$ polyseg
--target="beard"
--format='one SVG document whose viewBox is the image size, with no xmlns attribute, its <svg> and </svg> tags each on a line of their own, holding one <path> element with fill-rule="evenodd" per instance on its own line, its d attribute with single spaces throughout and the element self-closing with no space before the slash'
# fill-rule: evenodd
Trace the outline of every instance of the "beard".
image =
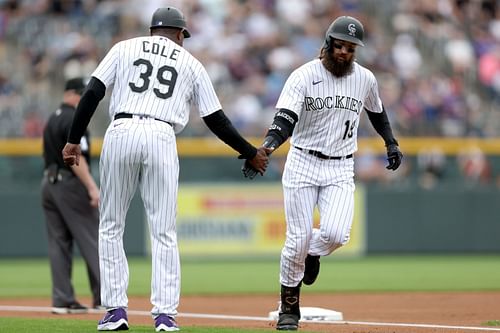
<svg viewBox="0 0 500 333">
<path fill-rule="evenodd" d="M 321 60 L 324 67 L 336 77 L 338 78 L 346 76 L 352 72 L 353 68 L 354 57 L 350 57 L 352 59 L 341 62 L 334 58 L 332 52 L 330 52 L 325 49 L 323 49 Z"/>
</svg>

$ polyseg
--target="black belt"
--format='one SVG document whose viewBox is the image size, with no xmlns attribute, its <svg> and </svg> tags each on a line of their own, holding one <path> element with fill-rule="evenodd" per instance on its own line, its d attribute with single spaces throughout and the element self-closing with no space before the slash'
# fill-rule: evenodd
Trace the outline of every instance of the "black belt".
<svg viewBox="0 0 500 333">
<path fill-rule="evenodd" d="M 302 151 L 304 151 L 312 155 L 321 159 L 330 160 L 338 160 L 349 159 L 353 157 L 353 154 L 351 154 L 344 156 L 329 156 L 322 153 L 318 151 L 304 149 L 296 146 L 294 147 Z"/>
<path fill-rule="evenodd" d="M 126 113 L 122 113 L 124 112 L 115 114 L 114 118 L 115 120 L 123 118 L 133 118 L 134 114 Z M 146 115 L 134 115 L 140 118 L 152 118 L 155 120 L 163 122 L 168 124 L 172 126 L 172 123 L 169 122 L 161 119 L 150 117 L 152 116 Z"/>
<path fill-rule="evenodd" d="M 44 170 L 44 174 L 48 179 L 49 183 L 55 184 L 56 182 L 66 180 L 75 176 L 73 172 L 67 169 L 61 168 L 53 164 L 48 167 L 48 168 Z"/>
</svg>

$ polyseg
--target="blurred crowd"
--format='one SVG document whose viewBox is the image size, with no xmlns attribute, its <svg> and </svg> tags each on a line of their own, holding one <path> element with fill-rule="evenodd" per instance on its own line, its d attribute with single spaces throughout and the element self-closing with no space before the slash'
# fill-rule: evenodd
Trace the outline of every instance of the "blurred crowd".
<svg viewBox="0 0 500 333">
<path fill-rule="evenodd" d="M 0 0 L 0 137 L 39 137 L 48 116 L 58 106 L 63 83 L 66 79 L 80 75 L 89 76 L 112 44 L 120 40 L 148 34 L 151 15 L 156 8 L 171 5 L 179 8 L 186 14 L 192 38 L 186 40 L 184 46 L 206 66 L 227 115 L 244 135 L 262 137 L 274 114 L 274 106 L 286 78 L 298 66 L 317 56 L 324 39 L 324 33 L 333 19 L 340 15 L 352 15 L 361 20 L 365 28 L 365 47 L 358 48 L 357 61 L 372 70 L 378 78 L 382 98 L 397 136 L 482 137 L 497 137 L 500 129 L 500 0 L 200 0 Z M 108 94 L 91 123 L 91 129 L 96 136 L 103 135 L 109 121 L 107 111 Z M 198 115 L 193 114 L 189 124 L 179 136 L 204 136 L 210 133 Z M 373 176 L 374 164 L 381 162 L 367 154 L 357 162 L 360 177 L 380 179 L 380 175 Z M 423 165 L 440 163 L 433 151 L 426 151 L 418 161 Z M 365 118 L 359 130 L 359 137 L 377 136 Z M 430 178 L 421 180 L 424 187 L 430 183 Z"/>
<path fill-rule="evenodd" d="M 500 125 L 500 8 L 498 0 L 338 0 L 183 0 L 0 0 L 0 137 L 39 137 L 45 120 L 57 105 L 62 83 L 65 79 L 78 75 L 89 75 L 112 44 L 119 40 L 147 34 L 151 13 L 158 7 L 172 5 L 182 9 L 186 15 L 193 38 L 186 40 L 185 47 L 198 57 L 207 68 L 214 82 L 225 111 L 244 135 L 261 136 L 274 113 L 274 104 L 288 74 L 299 65 L 317 56 L 326 29 L 336 15 L 347 14 L 359 18 L 364 24 L 366 32 L 365 47 L 359 49 L 357 56 L 359 62 L 373 70 L 379 79 L 381 93 L 397 136 L 467 136 L 486 137 L 497 136 Z M 208 131 L 198 117 L 193 116 L 190 124 L 181 136 L 204 136 Z M 375 135 L 368 121 L 363 121 L 360 136 Z M 104 111 L 100 122 L 107 123 L 107 115 Z"/>
</svg>

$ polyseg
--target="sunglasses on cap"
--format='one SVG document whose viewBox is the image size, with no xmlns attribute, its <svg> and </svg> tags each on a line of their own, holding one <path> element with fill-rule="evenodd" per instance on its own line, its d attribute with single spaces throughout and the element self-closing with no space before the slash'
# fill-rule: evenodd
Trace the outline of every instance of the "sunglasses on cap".
<svg viewBox="0 0 500 333">
<path fill-rule="evenodd" d="M 340 50 L 344 47 L 345 47 L 348 53 L 353 53 L 355 52 L 355 48 L 351 46 L 344 45 L 337 42 L 333 42 L 333 47 Z"/>
</svg>

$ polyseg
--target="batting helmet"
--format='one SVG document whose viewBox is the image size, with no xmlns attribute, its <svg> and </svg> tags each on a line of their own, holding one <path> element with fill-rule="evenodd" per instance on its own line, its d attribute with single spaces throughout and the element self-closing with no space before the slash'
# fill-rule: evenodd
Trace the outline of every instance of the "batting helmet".
<svg viewBox="0 0 500 333">
<path fill-rule="evenodd" d="M 362 46 L 365 44 L 362 42 L 364 34 L 364 30 L 363 26 L 360 21 L 353 17 L 349 16 L 340 16 L 332 22 L 328 29 L 326 33 L 325 40 L 325 44 L 327 48 L 329 48 L 331 39 L 337 39 L 346 41 Z"/>
<path fill-rule="evenodd" d="M 183 33 L 185 38 L 189 38 L 191 35 L 187 29 L 186 20 L 182 12 L 174 7 L 167 7 L 165 8 L 158 8 L 154 13 L 152 17 L 150 29 L 154 28 L 171 27 L 176 28 L 183 29 Z"/>
</svg>

